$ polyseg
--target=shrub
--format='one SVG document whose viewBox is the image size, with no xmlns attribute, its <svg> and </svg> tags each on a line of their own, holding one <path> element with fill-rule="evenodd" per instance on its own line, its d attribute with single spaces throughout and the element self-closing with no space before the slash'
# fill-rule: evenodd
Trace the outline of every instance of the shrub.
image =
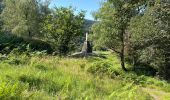
<svg viewBox="0 0 170 100">
<path fill-rule="evenodd" d="M 86 70 L 89 72 L 95 75 L 97 75 L 101 76 L 106 75 L 112 78 L 114 78 L 116 76 L 120 75 L 120 72 L 118 70 L 114 69 L 114 68 L 111 63 L 102 61 L 97 61 L 99 62 L 92 63 L 92 65 Z"/>
<path fill-rule="evenodd" d="M 100 61 L 102 62 L 96 62 L 91 65 L 88 69 L 87 71 L 93 74 L 98 75 L 108 74 L 110 70 L 110 64 L 105 62 L 104 62 Z"/>
<path fill-rule="evenodd" d="M 134 73 L 129 73 L 127 74 L 126 74 L 123 76 L 125 80 L 129 82 L 130 81 L 137 85 L 141 85 L 145 84 L 146 80 L 146 77 L 144 75 L 140 76 L 139 76 Z"/>
</svg>

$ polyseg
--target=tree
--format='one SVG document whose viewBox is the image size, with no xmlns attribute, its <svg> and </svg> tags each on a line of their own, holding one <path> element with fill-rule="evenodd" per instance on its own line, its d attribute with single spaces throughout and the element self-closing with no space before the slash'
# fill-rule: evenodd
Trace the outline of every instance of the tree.
<svg viewBox="0 0 170 100">
<path fill-rule="evenodd" d="M 31 37 L 37 33 L 38 31 L 38 16 L 39 18 L 38 2 L 35 0 L 4 0 L 4 3 L 5 7 L 1 15 L 4 23 L 4 29 L 5 31 L 13 33 L 20 36 L 26 36 Z"/>
<path fill-rule="evenodd" d="M 43 33 L 46 33 L 46 38 L 52 42 L 55 46 L 56 47 L 59 54 L 67 54 L 71 49 L 73 44 L 74 47 L 74 42 L 79 35 L 82 34 L 83 29 L 84 17 L 84 12 L 80 12 L 76 15 L 74 14 L 74 10 L 71 8 L 66 8 L 62 7 L 60 8 L 55 8 L 52 14 L 48 15 L 46 18 L 46 19 L 43 24 Z"/>
<path fill-rule="evenodd" d="M 154 13 L 154 9 L 155 9 L 154 5 L 150 5 L 149 1 L 147 5 L 148 5 L 143 13 L 143 15 L 138 15 L 131 19 L 130 26 L 129 25 L 128 31 L 130 34 L 129 42 L 130 42 L 129 48 L 130 48 L 128 56 L 129 60 L 133 65 L 135 70 L 142 67 L 142 68 L 141 72 L 143 70 L 147 71 L 147 74 L 151 74 L 153 75 L 157 73 L 155 72 L 159 69 L 158 67 L 162 62 L 161 58 L 162 59 L 161 54 L 157 48 L 156 50 L 156 45 L 158 44 L 159 38 L 158 39 L 159 30 L 158 26 L 156 24 L 156 17 Z"/>
<path fill-rule="evenodd" d="M 170 67 L 170 51 L 169 53 L 170 47 L 169 48 L 170 42 L 169 43 L 170 36 L 170 26 L 169 28 L 170 22 L 170 5 L 168 1 L 166 1 L 156 0 L 151 6 L 148 2 L 148 4 L 147 8 L 143 16 L 138 16 L 134 18 L 133 19 L 130 24 L 129 31 L 131 33 L 130 44 L 131 42 L 131 47 L 133 52 L 131 52 L 135 61 L 136 64 L 143 63 L 153 67 L 159 71 L 159 73 L 163 75 L 163 77 L 168 78 Z"/>
<path fill-rule="evenodd" d="M 0 0 L 0 14 L 1 14 L 4 8 L 3 0 Z M 0 19 L 0 31 L 2 31 L 2 27 L 3 23 L 1 17 Z"/>
<path fill-rule="evenodd" d="M 44 22 L 49 15 L 52 14 L 52 10 L 49 8 L 50 2 L 52 0 L 40 0 L 39 3 L 39 14 L 40 12 L 39 19 L 39 27 L 40 25 L 39 32 L 40 32 L 39 37 L 43 37 L 44 39 L 46 32 L 45 34 L 43 30 L 44 24 Z"/>
<path fill-rule="evenodd" d="M 47 15 L 51 13 L 51 9 L 49 8 L 50 2 L 52 0 L 40 0 L 39 3 L 39 7 L 41 15 Z"/>
<path fill-rule="evenodd" d="M 100 46 L 101 44 L 110 49 L 114 51 L 119 54 L 121 61 L 121 66 L 123 70 L 127 71 L 127 69 L 125 67 L 125 48 L 126 44 L 125 43 L 128 37 L 127 30 L 129 23 L 132 17 L 139 13 L 143 6 L 145 2 L 145 0 L 135 0 L 137 1 L 131 0 L 107 0 L 107 1 L 103 3 L 101 8 L 96 12 L 95 11 L 94 16 L 98 21 L 98 22 L 92 26 L 92 31 L 94 35 L 94 41 L 96 41 Z"/>
<path fill-rule="evenodd" d="M 3 0 L 0 0 L 0 14 L 2 12 L 4 7 L 3 2 Z"/>
</svg>

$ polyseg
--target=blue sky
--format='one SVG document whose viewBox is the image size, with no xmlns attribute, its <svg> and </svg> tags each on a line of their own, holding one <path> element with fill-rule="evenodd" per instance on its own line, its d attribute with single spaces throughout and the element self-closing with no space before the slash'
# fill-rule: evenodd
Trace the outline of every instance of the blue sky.
<svg viewBox="0 0 170 100">
<path fill-rule="evenodd" d="M 100 6 L 100 1 L 102 0 L 51 0 L 51 6 L 58 6 L 56 7 L 62 6 L 66 7 L 71 6 L 74 8 L 76 8 L 79 12 L 81 10 L 85 10 L 86 12 L 86 17 L 84 18 L 88 19 L 93 20 L 93 18 L 91 14 L 92 12 L 97 10 Z"/>
</svg>

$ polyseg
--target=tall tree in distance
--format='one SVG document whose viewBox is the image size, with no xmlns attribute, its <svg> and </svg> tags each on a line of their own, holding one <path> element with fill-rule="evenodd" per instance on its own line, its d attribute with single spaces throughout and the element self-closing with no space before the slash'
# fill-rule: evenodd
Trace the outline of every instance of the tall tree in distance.
<svg viewBox="0 0 170 100">
<path fill-rule="evenodd" d="M 94 16 L 98 21 L 98 22 L 92 26 L 92 31 L 94 35 L 95 42 L 101 44 L 110 49 L 114 51 L 119 54 L 121 61 L 121 66 L 124 71 L 128 71 L 127 70 L 125 66 L 125 44 L 127 37 L 128 39 L 127 28 L 132 17 L 139 13 L 140 12 L 140 8 L 145 2 L 145 0 L 106 0 L 107 1 L 103 3 L 101 8 L 96 12 L 95 11 Z"/>
<path fill-rule="evenodd" d="M 31 37 L 35 35 L 38 31 L 38 21 L 39 13 L 38 4 L 37 0 L 4 0 L 4 3 L 5 7 L 1 15 L 4 23 L 4 29 L 5 31 L 13 33 L 20 36 L 24 36 Z"/>
</svg>

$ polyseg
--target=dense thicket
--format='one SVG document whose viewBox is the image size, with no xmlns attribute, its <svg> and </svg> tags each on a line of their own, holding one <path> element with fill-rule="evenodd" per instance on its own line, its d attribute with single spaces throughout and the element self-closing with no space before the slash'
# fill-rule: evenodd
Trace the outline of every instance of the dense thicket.
<svg viewBox="0 0 170 100">
<path fill-rule="evenodd" d="M 96 23 L 92 26 L 93 38 L 94 44 L 97 46 L 108 48 L 118 53 L 119 54 L 122 61 L 122 67 L 125 71 L 125 67 L 123 67 L 124 59 L 124 55 L 128 58 L 130 62 L 134 64 L 134 66 L 149 66 L 157 70 L 161 76 L 162 75 L 166 79 L 170 73 L 169 68 L 170 70 L 170 56 L 169 49 L 170 51 L 169 45 L 170 29 L 169 24 L 170 26 L 170 2 L 166 1 L 158 0 L 135 0 L 137 1 L 131 0 L 126 0 L 128 1 L 122 0 L 123 1 L 117 0 L 107 0 L 107 1 L 103 3 L 101 7 L 98 11 L 94 13 L 94 17 L 97 19 L 97 23 Z"/>
<path fill-rule="evenodd" d="M 126 70 L 125 65 L 125 60 L 124 62 L 125 54 L 125 48 L 128 37 L 127 30 L 127 28 L 132 17 L 136 15 L 140 12 L 139 7 L 140 7 L 145 4 L 144 0 L 135 0 L 137 1 L 131 0 L 126 0 L 128 1 L 120 0 L 107 0 L 107 1 L 103 3 L 101 8 L 96 12 L 94 14 L 95 18 L 99 21 L 92 26 L 92 31 L 94 35 L 94 38 L 95 44 L 103 45 L 108 48 L 118 53 L 120 57 L 121 61 L 121 65 L 124 70 Z"/>
<path fill-rule="evenodd" d="M 141 64 L 151 66 L 158 70 L 161 75 L 164 74 L 162 75 L 166 78 L 168 77 L 170 73 L 169 69 L 170 69 L 170 46 L 169 48 L 170 40 L 170 26 L 169 28 L 170 22 L 170 3 L 157 0 L 152 5 L 148 6 L 147 7 L 143 16 L 138 16 L 134 17 L 130 24 L 129 31 L 131 37 L 130 38 L 130 42 L 132 50 L 130 52 L 133 57 L 135 66 Z"/>
</svg>

